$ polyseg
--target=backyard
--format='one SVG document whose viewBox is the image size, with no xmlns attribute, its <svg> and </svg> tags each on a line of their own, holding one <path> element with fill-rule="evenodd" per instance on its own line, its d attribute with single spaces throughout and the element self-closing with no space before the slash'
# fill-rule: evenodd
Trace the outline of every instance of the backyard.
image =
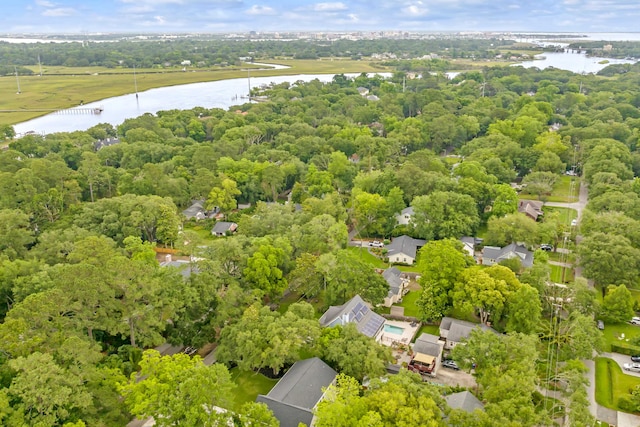
<svg viewBox="0 0 640 427">
<path fill-rule="evenodd" d="M 595 362 L 596 364 L 596 400 L 599 404 L 609 408 L 618 410 L 619 399 L 623 396 L 629 394 L 634 387 L 640 384 L 640 378 L 624 374 L 618 364 L 613 360 L 608 358 L 598 357 Z"/>
<path fill-rule="evenodd" d="M 261 374 L 251 371 L 242 371 L 235 367 L 230 372 L 233 380 L 237 386 L 233 392 L 232 410 L 238 411 L 242 405 L 248 402 L 254 402 L 259 394 L 267 394 L 279 380 L 268 378 Z"/>
</svg>

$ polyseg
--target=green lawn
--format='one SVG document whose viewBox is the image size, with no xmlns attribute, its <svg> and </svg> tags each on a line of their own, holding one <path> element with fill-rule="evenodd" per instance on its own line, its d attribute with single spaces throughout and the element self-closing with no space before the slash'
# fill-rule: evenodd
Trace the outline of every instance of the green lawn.
<svg viewBox="0 0 640 427">
<path fill-rule="evenodd" d="M 569 225 L 573 219 L 577 219 L 577 211 L 573 209 L 556 207 L 547 206 L 543 206 L 543 210 L 545 213 L 545 217 L 552 213 L 557 212 L 559 213 L 561 223 Z"/>
<path fill-rule="evenodd" d="M 389 267 L 389 265 L 369 252 L 367 247 L 358 247 L 350 246 L 346 249 L 359 256 L 364 260 L 369 263 L 376 268 L 385 269 Z"/>
<path fill-rule="evenodd" d="M 403 298 L 402 303 L 396 305 L 404 307 L 404 315 L 407 316 L 418 317 L 419 315 L 418 308 L 416 304 L 417 301 L 420 296 L 421 292 L 419 291 L 409 291 Z"/>
<path fill-rule="evenodd" d="M 439 327 L 438 325 L 422 325 L 414 337 L 414 341 L 422 334 L 424 333 L 433 335 L 438 336 L 440 336 Z"/>
<path fill-rule="evenodd" d="M 624 374 L 618 364 L 614 360 L 607 358 L 599 357 L 595 359 L 596 367 L 596 390 L 595 395 L 597 403 L 612 409 L 618 409 L 618 401 L 620 397 L 629 393 L 635 386 L 640 385 L 640 378 Z"/>
<path fill-rule="evenodd" d="M 270 379 L 259 373 L 242 371 L 235 367 L 230 372 L 233 380 L 237 386 L 233 392 L 233 397 L 232 410 L 238 411 L 243 404 L 249 402 L 254 402 L 256 398 L 259 394 L 267 394 L 277 382 L 277 380 Z"/>
<path fill-rule="evenodd" d="M 632 325 L 628 323 L 619 323 L 615 324 L 611 323 L 605 323 L 605 327 L 603 333 L 605 341 L 605 351 L 611 351 L 611 344 L 617 342 L 621 341 L 620 338 L 624 333 L 624 340 L 630 339 L 639 335 L 640 335 L 640 326 Z"/>
<path fill-rule="evenodd" d="M 556 182 L 551 195 L 546 198 L 547 201 L 558 202 L 577 202 L 579 195 L 579 179 L 580 178 L 562 175 Z"/>
<path fill-rule="evenodd" d="M 550 280 L 556 283 L 561 283 L 572 282 L 574 279 L 574 272 L 572 268 L 566 268 L 564 274 L 564 282 L 563 279 L 563 267 L 555 265 L 550 265 L 551 271 Z"/>
</svg>

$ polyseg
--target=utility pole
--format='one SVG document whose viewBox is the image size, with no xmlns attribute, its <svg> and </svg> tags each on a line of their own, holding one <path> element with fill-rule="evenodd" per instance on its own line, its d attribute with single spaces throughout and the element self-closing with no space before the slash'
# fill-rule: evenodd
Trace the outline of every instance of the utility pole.
<svg viewBox="0 0 640 427">
<path fill-rule="evenodd" d="M 15 73 L 17 84 L 17 94 L 21 94 L 21 91 L 19 79 L 17 68 L 18 67 L 14 66 Z"/>
</svg>

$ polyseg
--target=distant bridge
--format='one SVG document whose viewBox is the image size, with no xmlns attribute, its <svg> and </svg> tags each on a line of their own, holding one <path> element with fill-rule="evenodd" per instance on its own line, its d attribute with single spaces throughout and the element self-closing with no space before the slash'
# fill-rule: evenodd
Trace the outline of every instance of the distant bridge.
<svg viewBox="0 0 640 427">
<path fill-rule="evenodd" d="M 93 108 L 87 107 L 82 108 L 58 109 L 15 109 L 11 110 L 5 109 L 1 109 L 0 113 L 5 113 L 28 112 L 50 112 L 56 114 L 71 115 L 94 114 L 100 114 L 104 111 L 103 107 L 97 107 Z"/>
</svg>

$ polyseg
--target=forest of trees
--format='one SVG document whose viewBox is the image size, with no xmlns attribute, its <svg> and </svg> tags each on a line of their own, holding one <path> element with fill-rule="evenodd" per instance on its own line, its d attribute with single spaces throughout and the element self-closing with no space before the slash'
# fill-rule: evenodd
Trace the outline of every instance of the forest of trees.
<svg viewBox="0 0 640 427">
<path fill-rule="evenodd" d="M 302 59 L 315 59 L 325 57 L 368 57 L 375 53 L 393 52 L 400 58 L 414 58 L 433 53 L 449 58 L 491 58 L 495 56 L 499 47 L 512 45 L 513 41 L 497 39 L 454 39 L 403 40 L 385 39 L 352 41 L 348 40 L 325 41 L 321 40 L 278 40 L 268 41 L 246 40 L 201 40 L 194 37 L 159 41 L 122 41 L 102 42 L 17 44 L 0 42 L 0 68 L 0 75 L 14 73 L 13 67 L 37 64 L 39 59 L 44 66 L 84 67 L 91 66 L 138 68 L 148 68 L 180 65 L 181 60 L 189 60 L 193 66 L 205 67 L 238 64 L 240 58 L 251 58 L 260 59 L 280 57 Z"/>
<path fill-rule="evenodd" d="M 406 425 L 385 415 L 397 399 L 419 410 L 422 425 L 551 425 L 534 385 L 546 380 L 548 351 L 556 352 L 554 372 L 572 404 L 568 416 L 574 426 L 591 424 L 578 358 L 589 358 L 601 339 L 593 318 L 601 311 L 594 292 L 581 278 L 567 286 L 574 302 L 560 315 L 549 302 L 549 267 L 541 251 L 530 269 L 516 264 L 480 269 L 463 256 L 455 240 L 486 227 L 488 245 L 558 243 L 576 231 L 555 214 L 537 223 L 517 213 L 517 193 L 509 184 L 516 179 L 526 183 L 530 198 L 546 198 L 557 179 L 575 164 L 589 187 L 590 199 L 581 230 L 584 240 L 576 249 L 586 277 L 614 295 L 602 304 L 606 316 L 627 316 L 616 303 L 623 287 L 637 287 L 640 271 L 640 185 L 634 177 L 640 173 L 640 74 L 630 72 L 613 79 L 577 75 L 556 69 L 542 71 L 513 67 L 497 67 L 464 74 L 451 81 L 429 75 L 405 81 L 402 72 L 390 79 L 336 76 L 331 84 L 315 82 L 277 85 L 263 92 L 270 102 L 240 105 L 227 111 L 201 108 L 165 111 L 129 119 L 116 128 L 105 124 L 80 132 L 25 136 L 11 141 L 0 156 L 0 421 L 4 425 L 123 426 L 133 416 L 160 416 L 162 425 L 209 425 L 224 415 L 207 410 L 207 404 L 232 409 L 229 397 L 234 384 L 227 369 L 278 373 L 304 355 L 318 355 L 342 374 L 332 397 L 318 408 L 318 425 L 353 425 L 352 420 L 371 425 Z M 407 234 L 428 240 L 419 262 L 423 294 L 418 303 L 422 320 L 436 321 L 455 310 L 489 321 L 505 335 L 473 335 L 466 346 L 457 347 L 453 355 L 465 367 L 475 366 L 480 395 L 487 405 L 485 414 L 452 414 L 445 422 L 441 414 L 449 412 L 436 391 L 419 385 L 409 374 L 372 387 L 364 394 L 354 392 L 353 382 L 382 375 L 389 351 L 349 327 L 320 330 L 316 318 L 330 305 L 341 304 L 357 294 L 375 307 L 387 295 L 388 285 L 366 260 L 347 248 L 349 229 L 377 239 Z M 239 225 L 237 235 L 215 239 L 209 234 L 215 220 L 185 221 L 180 212 L 198 198 Z M 219 364 L 205 370 L 199 358 L 160 356 L 149 349 L 166 341 L 196 347 L 215 342 Z M 158 266 L 156 247 L 174 248 L 191 257 L 194 273 L 186 281 L 177 270 Z M 236 410 L 236 425 L 275 422 L 263 406 L 252 404 Z M 394 216 L 407 206 L 415 207 L 415 226 L 396 226 Z M 117 135 L 121 142 L 95 151 L 95 141 Z M 369 101 L 356 88 L 367 87 L 380 101 Z M 299 302 L 279 305 L 284 295 L 297 295 Z M 163 393 L 178 381 L 185 381 L 175 394 Z M 237 211 L 238 203 L 252 203 L 250 210 Z M 138 375 L 158 380 L 136 382 Z"/>
</svg>

